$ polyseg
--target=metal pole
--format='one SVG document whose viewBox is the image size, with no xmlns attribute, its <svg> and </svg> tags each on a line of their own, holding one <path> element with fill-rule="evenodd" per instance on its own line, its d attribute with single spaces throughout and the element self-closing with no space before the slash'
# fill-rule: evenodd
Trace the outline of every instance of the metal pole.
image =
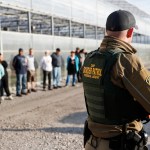
<svg viewBox="0 0 150 150">
<path fill-rule="evenodd" d="M 32 0 L 29 2 L 31 2 L 30 5 L 30 10 L 28 12 L 28 31 L 30 35 L 31 40 L 29 41 L 31 41 L 30 44 L 30 48 L 33 48 L 33 35 L 32 31 L 33 29 L 34 31 L 33 26 L 31 31 L 31 28 L 32 25 L 31 20 L 31 11 L 33 10 L 32 6 L 33 8 Z"/>
<path fill-rule="evenodd" d="M 33 5 L 32 0 L 31 1 L 30 8 L 31 12 L 33 9 Z"/>
<path fill-rule="evenodd" d="M 70 1 L 71 3 L 71 11 L 70 24 L 70 36 L 71 40 L 70 47 L 72 51 L 73 49 L 73 38 L 72 27 L 73 13 L 73 7 L 72 0 Z"/>
<path fill-rule="evenodd" d="M 56 48 L 55 43 L 54 28 L 54 20 L 53 15 L 52 13 L 51 20 L 51 32 L 53 39 L 53 50 L 55 50 L 55 46 Z"/>
<path fill-rule="evenodd" d="M 69 21 L 69 37 L 73 36 L 72 35 L 72 23 L 70 19 Z"/>
<path fill-rule="evenodd" d="M 86 36 L 86 26 L 87 25 L 83 24 L 83 38 L 87 37 Z"/>
<path fill-rule="evenodd" d="M 51 35 L 54 35 L 54 19 L 52 15 L 51 18 Z"/>
<path fill-rule="evenodd" d="M 28 15 L 28 32 L 31 33 L 31 12 L 29 10 Z"/>
<path fill-rule="evenodd" d="M 98 34 L 97 30 L 98 24 L 98 0 L 96 0 L 96 25 L 95 29 L 96 27 L 95 32 L 96 36 L 95 37 L 97 41 L 97 35 L 98 37 L 97 33 Z"/>
<path fill-rule="evenodd" d="M 1 17 L 0 20 L 0 51 L 3 55 L 3 45 L 2 36 L 1 23 Z"/>
</svg>

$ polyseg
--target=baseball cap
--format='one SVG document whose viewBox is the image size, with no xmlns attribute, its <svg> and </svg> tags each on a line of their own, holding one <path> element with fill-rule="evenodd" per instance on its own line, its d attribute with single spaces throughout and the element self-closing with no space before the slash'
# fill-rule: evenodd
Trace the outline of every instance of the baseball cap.
<svg viewBox="0 0 150 150">
<path fill-rule="evenodd" d="M 132 13 L 128 12 L 130 11 L 122 10 L 117 10 L 119 11 L 115 11 L 110 14 L 107 19 L 106 24 L 106 30 L 113 31 L 121 31 L 134 27 L 136 29 L 138 29 L 138 27 L 137 27 L 135 18 Z"/>
</svg>

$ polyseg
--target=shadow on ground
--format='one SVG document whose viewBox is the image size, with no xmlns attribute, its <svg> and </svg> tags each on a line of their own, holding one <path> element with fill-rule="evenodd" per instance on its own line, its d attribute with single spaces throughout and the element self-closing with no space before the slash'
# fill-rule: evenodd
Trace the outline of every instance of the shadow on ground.
<svg viewBox="0 0 150 150">
<path fill-rule="evenodd" d="M 74 125 L 82 125 L 84 126 L 85 119 L 87 118 L 87 113 L 85 112 L 75 112 L 77 113 L 73 113 L 68 115 L 64 117 L 60 120 L 58 121 L 65 124 L 73 124 L 73 128 L 72 126 L 66 127 L 55 127 L 43 128 L 39 128 L 35 129 L 29 128 L 18 129 L 14 128 L 8 128 L 0 129 L 0 131 L 5 132 L 38 132 L 36 131 L 45 132 L 58 133 L 62 133 L 77 134 L 82 134 L 83 132 L 83 127 L 78 127 Z"/>
<path fill-rule="evenodd" d="M 77 113 L 73 113 L 68 115 L 64 117 L 60 120 L 59 121 L 59 122 L 64 123 L 75 124 L 79 124 L 77 125 L 82 124 L 84 124 L 85 120 L 87 117 L 87 113 L 85 112 L 75 112 Z"/>
<path fill-rule="evenodd" d="M 36 131 L 42 132 L 57 133 L 62 133 L 77 134 L 82 134 L 83 132 L 83 128 L 81 127 L 51 127 L 47 128 L 43 128 L 33 129 L 28 128 L 24 129 L 14 129 L 16 128 L 12 129 L 13 128 L 9 129 L 4 128 L 6 129 L 0 129 L 0 133 L 1 131 L 4 132 L 38 132 Z"/>
</svg>

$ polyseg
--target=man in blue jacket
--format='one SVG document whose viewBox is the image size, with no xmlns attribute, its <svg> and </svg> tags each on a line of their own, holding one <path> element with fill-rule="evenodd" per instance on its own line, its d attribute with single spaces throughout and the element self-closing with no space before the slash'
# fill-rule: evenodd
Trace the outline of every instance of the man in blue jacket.
<svg viewBox="0 0 150 150">
<path fill-rule="evenodd" d="M 21 97 L 23 93 L 25 96 L 27 93 L 26 85 L 27 77 L 27 60 L 23 54 L 23 50 L 21 47 L 19 50 L 19 54 L 14 57 L 13 62 L 13 66 L 16 72 L 16 79 L 17 77 L 16 84 L 16 96 L 17 96 Z"/>
</svg>

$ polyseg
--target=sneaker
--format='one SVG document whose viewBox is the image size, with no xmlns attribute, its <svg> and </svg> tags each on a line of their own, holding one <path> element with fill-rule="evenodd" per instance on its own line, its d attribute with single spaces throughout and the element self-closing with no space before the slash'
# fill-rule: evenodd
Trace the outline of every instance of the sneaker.
<svg viewBox="0 0 150 150">
<path fill-rule="evenodd" d="M 37 90 L 35 89 L 31 89 L 32 92 L 37 92 Z"/>
<path fill-rule="evenodd" d="M 2 102 L 4 100 L 4 96 L 1 96 L 0 99 Z"/>
<path fill-rule="evenodd" d="M 28 88 L 27 93 L 31 93 L 31 90 L 29 89 Z"/>
<path fill-rule="evenodd" d="M 58 88 L 62 88 L 62 86 L 58 86 Z"/>
<path fill-rule="evenodd" d="M 29 93 L 25 92 L 20 93 L 23 95 L 27 95 Z"/>
<path fill-rule="evenodd" d="M 57 86 L 53 86 L 54 90 L 55 89 L 59 88 Z"/>
<path fill-rule="evenodd" d="M 13 98 L 11 94 L 9 97 L 8 95 L 8 100 L 13 100 Z"/>
<path fill-rule="evenodd" d="M 64 86 L 68 88 L 70 86 L 67 84 Z"/>
<path fill-rule="evenodd" d="M 16 94 L 16 96 L 21 97 L 23 96 L 20 94 Z"/>
<path fill-rule="evenodd" d="M 52 88 L 48 88 L 48 90 L 52 90 Z"/>
</svg>

